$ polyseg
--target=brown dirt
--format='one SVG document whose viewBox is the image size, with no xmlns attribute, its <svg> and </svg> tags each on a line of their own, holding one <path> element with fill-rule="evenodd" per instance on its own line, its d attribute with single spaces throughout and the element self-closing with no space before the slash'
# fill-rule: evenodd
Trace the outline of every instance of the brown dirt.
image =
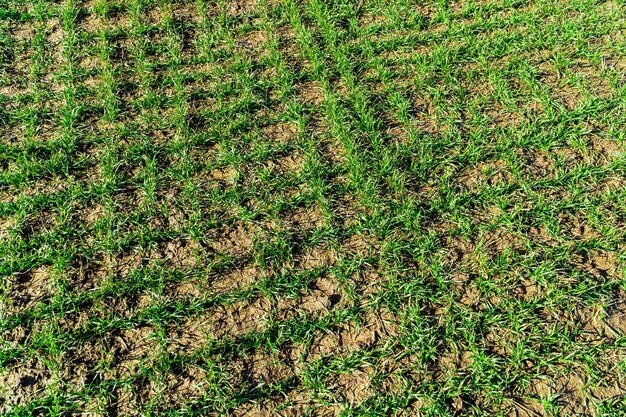
<svg viewBox="0 0 626 417">
<path fill-rule="evenodd" d="M 181 322 L 168 326 L 167 330 L 168 340 L 167 351 L 173 354 L 190 354 L 197 350 L 202 349 L 210 338 L 212 334 L 211 330 L 212 324 L 210 318 L 204 315 L 200 315 L 185 319 Z"/>
<path fill-rule="evenodd" d="M 611 306 L 607 312 L 607 316 L 605 319 L 605 326 L 604 330 L 606 335 L 611 338 L 623 337 L 626 333 L 626 304 L 621 300 L 617 305 Z"/>
<path fill-rule="evenodd" d="M 339 140 L 334 140 L 334 141 L 323 139 L 319 148 L 321 154 L 325 160 L 333 164 L 342 165 L 347 161 L 348 153 L 344 145 Z M 310 126 L 310 130 L 315 134 L 319 136 L 325 136 L 328 127 L 323 121 L 315 122 L 313 126 Z"/>
<path fill-rule="evenodd" d="M 408 143 L 410 139 L 409 133 L 408 133 L 407 129 L 399 125 L 395 125 L 390 121 L 386 130 L 386 134 L 391 138 L 392 142 L 404 143 Z"/>
<path fill-rule="evenodd" d="M 229 7 L 228 11 L 235 16 L 241 16 L 249 14 L 259 9 L 259 0 L 235 0 L 230 2 L 229 3 Z"/>
<path fill-rule="evenodd" d="M 14 218 L 10 217 L 6 218 L 0 219 L 0 239 L 8 241 L 9 238 L 10 240 L 11 230 L 15 229 L 16 224 L 16 220 Z"/>
<path fill-rule="evenodd" d="M 582 270 L 590 273 L 600 279 L 621 277 L 617 255 L 615 252 L 610 252 L 598 250 L 594 250 L 579 257 L 575 262 L 577 267 Z"/>
<path fill-rule="evenodd" d="M 248 417 L 252 416 L 265 417 L 270 417 L 278 415 L 288 417 L 296 417 L 304 415 L 313 415 L 321 417 L 334 417 L 338 416 L 341 410 L 336 406 L 321 403 L 309 393 L 295 390 L 285 394 L 285 401 L 272 401 L 247 404 L 236 410 L 233 415 L 239 417 Z"/>
<path fill-rule="evenodd" d="M 589 137 L 590 157 L 589 163 L 601 165 L 609 164 L 617 160 L 624 155 L 625 150 L 623 142 L 617 140 L 596 136 Z"/>
<path fill-rule="evenodd" d="M 468 169 L 458 177 L 459 183 L 472 190 L 480 188 L 486 185 L 493 186 L 510 182 L 513 178 L 508 165 L 505 161 L 499 160 L 493 160 L 495 161 L 480 162 Z"/>
<path fill-rule="evenodd" d="M 267 319 L 270 308 L 270 304 L 268 300 L 264 298 L 256 298 L 258 299 L 240 301 L 228 306 L 220 306 L 212 319 L 212 337 L 219 339 L 226 337 L 236 337 L 254 331 L 262 331 L 265 327 L 265 323 Z"/>
<path fill-rule="evenodd" d="M 530 176 L 537 178 L 547 178 L 554 175 L 555 169 L 554 161 L 548 152 L 540 150 L 529 152 L 524 152 L 523 150 L 519 152 L 523 155 L 522 157 L 525 161 L 523 168 Z"/>
<path fill-rule="evenodd" d="M 269 162 L 269 166 L 278 174 L 282 174 L 283 175 L 288 173 L 292 174 L 300 172 L 305 164 L 305 160 L 302 155 L 296 152 L 293 152 L 286 155 L 279 157 L 277 160 Z"/>
<path fill-rule="evenodd" d="M 159 345 L 155 338 L 154 329 L 150 327 L 142 327 L 122 330 L 113 338 L 110 350 L 113 354 L 112 363 L 110 369 L 110 378 L 122 378 L 126 376 L 136 374 L 140 366 L 149 366 L 151 361 L 155 360 L 159 350 Z"/>
<path fill-rule="evenodd" d="M 365 13 L 360 16 L 359 21 L 359 25 L 361 28 L 365 28 L 369 26 L 378 25 L 384 25 L 384 24 L 387 20 L 384 16 L 376 15 L 369 13 Z"/>
<path fill-rule="evenodd" d="M 0 405 L 0 411 L 5 412 L 9 412 L 13 406 L 25 406 L 29 404 L 34 400 L 43 398 L 46 394 L 48 386 L 52 383 L 51 372 L 39 360 L 28 360 L 18 365 L 0 372 Z"/>
<path fill-rule="evenodd" d="M 431 98 L 418 96 L 414 99 L 413 106 L 413 111 L 411 121 L 419 131 L 432 134 L 439 134 L 445 132 L 446 128 L 438 120 L 436 111 L 437 109 L 435 104 Z"/>
<path fill-rule="evenodd" d="M 563 415 L 597 415 L 597 408 L 592 406 L 594 402 L 623 396 L 626 392 L 626 387 L 615 381 L 606 382 L 600 386 L 590 387 L 587 372 L 583 369 L 571 369 L 565 372 L 561 371 L 558 376 L 549 378 L 541 378 L 534 380 L 529 390 L 529 399 L 517 404 L 513 409 L 511 415 L 518 415 L 545 416 L 549 415 L 536 399 L 557 398 L 556 403 Z"/>
<path fill-rule="evenodd" d="M 325 226 L 326 222 L 324 214 L 318 204 L 314 204 L 309 207 L 296 209 L 289 215 L 285 217 L 285 222 L 290 229 L 297 230 L 302 230 L 306 231 L 319 228 Z"/>
<path fill-rule="evenodd" d="M 95 271 L 97 275 L 103 277 L 107 275 L 111 276 L 126 277 L 134 270 L 140 268 L 144 262 L 145 254 L 142 250 L 131 250 L 115 255 L 109 255 L 105 257 L 100 268 Z"/>
<path fill-rule="evenodd" d="M 171 5 L 172 7 L 172 16 L 176 21 L 183 22 L 191 22 L 195 24 L 201 23 L 201 18 L 198 7 L 194 4 L 176 2 Z"/>
<path fill-rule="evenodd" d="M 555 235 L 552 231 L 547 228 L 543 226 L 531 226 L 526 232 L 527 236 L 532 243 L 539 244 L 545 246 L 554 246 L 558 245 L 558 241 Z"/>
<path fill-rule="evenodd" d="M 581 60 L 568 69 L 571 75 L 582 76 L 584 85 L 583 89 L 595 97 L 606 99 L 610 98 L 612 94 L 612 87 L 607 77 L 601 75 L 601 68 L 598 68 L 593 64 L 584 60 Z"/>
<path fill-rule="evenodd" d="M 568 84 L 562 75 L 561 72 L 556 69 L 552 63 L 544 62 L 538 65 L 538 68 L 541 74 L 540 79 L 549 89 L 552 97 L 556 102 L 564 106 L 568 110 L 572 110 L 579 106 L 584 98 L 583 91 Z"/>
<path fill-rule="evenodd" d="M 289 358 L 280 357 L 284 355 L 263 351 L 256 352 L 242 361 L 245 370 L 247 382 L 256 386 L 264 384 L 276 384 L 290 377 L 295 376 L 294 372 L 294 368 L 289 362 Z"/>
<path fill-rule="evenodd" d="M 11 281 L 11 287 L 9 292 L 12 306 L 11 310 L 17 312 L 29 309 L 39 302 L 51 296 L 54 290 L 54 281 L 49 267 L 42 266 L 35 269 L 19 274 L 15 275 Z"/>
<path fill-rule="evenodd" d="M 398 325 L 400 318 L 388 311 L 383 310 L 380 312 L 369 312 L 364 314 L 360 323 L 349 323 L 343 324 L 332 330 L 321 335 L 314 340 L 306 354 L 306 360 L 310 362 L 318 360 L 322 358 L 338 355 L 343 356 L 355 351 L 362 350 L 369 350 L 377 348 L 381 348 L 399 335 Z"/>
<path fill-rule="evenodd" d="M 252 224 L 242 223 L 238 223 L 231 226 L 226 226 L 216 231 L 214 235 L 213 241 L 210 245 L 212 249 L 219 254 L 232 256 L 243 254 L 250 250 L 251 250 L 255 237 L 257 237 L 258 229 Z"/>
<path fill-rule="evenodd" d="M 307 318 L 319 317 L 327 313 L 333 309 L 339 309 L 345 305 L 345 298 L 339 288 L 337 282 L 324 278 L 320 278 L 311 284 L 311 289 L 297 298 L 290 298 L 279 301 L 279 307 L 278 318 L 282 320 L 287 320 L 293 317 L 309 317 Z"/>
<path fill-rule="evenodd" d="M 359 218 L 363 216 L 363 213 L 368 214 L 372 214 L 365 208 L 358 199 L 348 194 L 338 196 L 332 205 L 332 210 L 336 217 L 335 221 L 339 223 L 344 227 L 348 228 L 359 223 Z"/>
<path fill-rule="evenodd" d="M 329 389 L 333 391 L 335 395 L 339 395 L 341 399 L 350 405 L 358 404 L 374 394 L 370 384 L 371 375 L 367 372 L 363 370 L 356 370 L 349 373 L 342 373 L 334 377 L 329 385 Z"/>
<path fill-rule="evenodd" d="M 159 251 L 162 255 L 167 266 L 179 269 L 188 269 L 196 267 L 198 264 L 198 256 L 202 248 L 199 243 L 192 240 L 186 240 L 178 239 L 165 243 Z M 153 256 L 152 259 L 159 259 Z"/>
<path fill-rule="evenodd" d="M 288 123 L 279 122 L 279 123 L 267 125 L 262 128 L 262 134 L 264 138 L 275 144 L 288 144 L 295 139 L 299 132 L 298 127 L 292 124 Z"/>
<path fill-rule="evenodd" d="M 36 196 L 37 195 L 50 195 L 56 193 L 66 192 L 69 188 L 69 182 L 52 180 L 45 180 L 41 179 L 41 180 L 34 181 L 26 186 L 21 188 L 19 191 L 9 188 L 9 192 L 0 194 L 0 203 L 15 203 L 19 198 Z"/>
<path fill-rule="evenodd" d="M 355 256 L 369 257 L 377 253 L 380 248 L 380 243 L 375 236 L 358 234 L 354 234 L 342 242 L 341 247 L 341 251 L 342 255 L 350 257 Z"/>
<path fill-rule="evenodd" d="M 469 367 L 473 361 L 471 352 L 467 351 L 460 351 L 454 352 L 450 351 L 441 355 L 438 361 L 438 368 L 443 377 L 447 379 L 449 377 L 460 374 L 467 374 L 470 372 Z"/>
<path fill-rule="evenodd" d="M 298 265 L 303 269 L 310 269 L 320 267 L 324 267 L 331 266 L 335 264 L 337 259 L 335 250 L 325 245 L 320 245 L 310 250 L 309 250 L 298 259 Z"/>
<path fill-rule="evenodd" d="M 503 107 L 498 105 L 494 105 L 489 107 L 484 113 L 484 116 L 487 118 L 489 125 L 496 127 L 503 128 L 518 127 L 524 123 L 527 119 L 525 118 L 523 114 L 517 111 L 512 111 L 508 110 Z"/>
<path fill-rule="evenodd" d="M 240 290 L 255 284 L 257 284 L 267 277 L 269 273 L 263 271 L 256 266 L 246 265 L 239 268 L 226 272 L 217 274 L 214 279 L 211 280 L 211 286 L 217 293 L 227 293 L 233 291 Z"/>
<path fill-rule="evenodd" d="M 267 32 L 262 31 L 258 30 L 259 31 L 254 31 L 238 37 L 234 43 L 240 48 L 251 51 L 261 51 L 261 54 L 255 54 L 255 60 L 267 54 L 266 48 L 262 48 L 269 38 Z"/>
<path fill-rule="evenodd" d="M 319 107 L 323 103 L 325 99 L 322 87 L 320 83 L 315 81 L 308 81 L 299 83 L 295 87 L 297 91 L 298 91 L 302 101 L 315 107 Z"/>
</svg>

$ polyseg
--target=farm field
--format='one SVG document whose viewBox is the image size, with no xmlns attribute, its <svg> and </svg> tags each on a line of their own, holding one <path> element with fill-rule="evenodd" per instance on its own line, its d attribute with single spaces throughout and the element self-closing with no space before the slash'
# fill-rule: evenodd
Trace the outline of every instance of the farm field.
<svg viewBox="0 0 626 417">
<path fill-rule="evenodd" d="M 9 416 L 626 416 L 626 4 L 620 0 L 440 0 L 436 1 L 260 0 L 5 0 L 0 3 L 0 415 Z"/>
</svg>

